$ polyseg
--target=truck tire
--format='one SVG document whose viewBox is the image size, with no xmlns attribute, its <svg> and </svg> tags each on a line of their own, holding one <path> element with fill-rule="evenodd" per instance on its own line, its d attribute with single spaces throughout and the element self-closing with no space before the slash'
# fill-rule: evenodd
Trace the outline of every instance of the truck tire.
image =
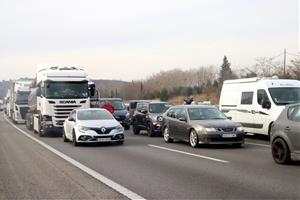
<svg viewBox="0 0 300 200">
<path fill-rule="evenodd" d="M 30 114 L 26 114 L 26 128 L 29 130 L 33 130 L 32 122 L 31 119 L 31 115 Z"/>
</svg>

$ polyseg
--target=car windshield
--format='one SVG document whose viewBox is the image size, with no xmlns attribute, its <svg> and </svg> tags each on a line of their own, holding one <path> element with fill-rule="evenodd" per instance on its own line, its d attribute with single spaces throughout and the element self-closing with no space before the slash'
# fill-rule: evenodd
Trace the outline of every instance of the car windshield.
<svg viewBox="0 0 300 200">
<path fill-rule="evenodd" d="M 28 101 L 28 97 L 30 93 L 31 92 L 17 92 L 16 97 L 16 101 L 17 105 L 19 103 L 27 103 Z"/>
<path fill-rule="evenodd" d="M 188 108 L 188 112 L 190 120 L 217 120 L 221 119 L 222 120 L 226 119 L 226 116 L 216 108 L 201 107 L 203 108 L 197 107 L 199 108 Z"/>
<path fill-rule="evenodd" d="M 88 98 L 88 82 L 86 81 L 82 82 L 45 82 L 44 92 L 44 96 L 47 98 L 52 99 L 63 99 L 70 98 L 77 99 L 84 98 Z"/>
<path fill-rule="evenodd" d="M 113 106 L 115 110 L 122 110 L 126 109 L 126 107 L 124 103 L 120 100 L 107 100 L 107 102 L 111 103 Z"/>
<path fill-rule="evenodd" d="M 152 113 L 163 113 L 172 106 L 171 104 L 167 103 L 153 103 L 149 105 L 149 112 Z"/>
<path fill-rule="evenodd" d="M 269 88 L 269 91 L 271 96 L 273 100 L 276 105 L 284 105 L 291 104 L 300 103 L 300 88 L 292 87 L 283 87 L 281 88 Z"/>
<path fill-rule="evenodd" d="M 107 111 L 105 110 L 85 110 L 83 111 L 78 111 L 78 112 L 77 116 L 78 120 L 111 120 L 115 118 Z"/>
</svg>

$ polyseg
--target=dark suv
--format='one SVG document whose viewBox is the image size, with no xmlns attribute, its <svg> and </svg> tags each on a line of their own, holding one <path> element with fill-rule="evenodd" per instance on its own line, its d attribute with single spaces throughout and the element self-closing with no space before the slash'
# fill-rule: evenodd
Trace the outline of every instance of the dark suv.
<svg viewBox="0 0 300 200">
<path fill-rule="evenodd" d="M 132 117 L 133 133 L 135 134 L 139 134 L 141 130 L 147 130 L 148 136 L 152 137 L 156 134 L 162 135 L 162 125 L 163 119 L 162 114 L 173 105 L 167 102 L 140 102 L 138 103 L 137 104 L 136 110 L 134 113 Z"/>
<path fill-rule="evenodd" d="M 99 106 L 100 108 L 102 104 L 106 102 L 111 103 L 114 108 L 114 112 L 113 115 L 115 118 L 115 119 L 119 121 L 122 126 L 123 126 L 125 130 L 128 130 L 130 127 L 129 113 L 126 107 L 121 98 L 100 98 L 99 103 L 100 104 Z"/>
</svg>

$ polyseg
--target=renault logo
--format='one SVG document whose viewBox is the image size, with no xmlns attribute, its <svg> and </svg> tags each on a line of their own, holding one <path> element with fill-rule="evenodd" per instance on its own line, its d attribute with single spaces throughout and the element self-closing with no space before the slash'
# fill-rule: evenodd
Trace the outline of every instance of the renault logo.
<svg viewBox="0 0 300 200">
<path fill-rule="evenodd" d="M 101 128 L 101 130 L 104 134 L 106 130 L 103 126 L 103 128 Z"/>
</svg>

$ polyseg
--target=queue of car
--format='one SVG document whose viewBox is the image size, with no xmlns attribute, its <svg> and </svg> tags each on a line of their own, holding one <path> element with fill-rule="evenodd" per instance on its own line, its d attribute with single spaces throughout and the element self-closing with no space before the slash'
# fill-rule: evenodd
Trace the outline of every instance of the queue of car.
<svg viewBox="0 0 300 200">
<path fill-rule="evenodd" d="M 263 134 L 268 135 L 270 139 L 272 154 L 275 162 L 281 164 L 290 162 L 292 160 L 300 160 L 300 81 L 294 80 L 287 80 L 274 78 L 258 78 L 240 79 L 224 81 L 220 98 L 219 106 L 209 105 L 205 103 L 198 105 L 174 105 L 168 102 L 145 100 L 131 100 L 125 104 L 121 98 L 94 98 L 93 104 L 88 108 L 81 106 L 74 107 L 73 103 L 78 101 L 72 101 L 60 100 L 59 103 L 70 104 L 62 106 L 51 100 L 49 104 L 54 104 L 56 114 L 55 118 L 62 118 L 58 114 L 65 116 L 70 111 L 67 119 L 58 121 L 63 127 L 63 142 L 71 141 L 76 146 L 83 143 L 92 143 L 107 142 L 123 144 L 125 140 L 125 136 L 124 131 L 130 129 L 131 125 L 133 134 L 138 135 L 142 131 L 146 131 L 149 137 L 158 136 L 163 136 L 164 141 L 168 143 L 174 142 L 175 140 L 188 142 L 190 146 L 194 148 L 202 144 L 223 144 L 230 145 L 234 147 L 241 147 L 245 140 L 245 133 Z M 49 127 L 52 126 L 50 116 L 46 115 L 40 119 L 42 123 L 38 126 L 34 126 L 38 132 L 43 133 L 40 126 Z M 108 109 L 103 105 L 110 104 L 113 109 Z M 29 129 L 32 129 L 33 124 L 28 124 Z M 84 99 L 78 103 L 87 103 Z M 36 120 L 32 118 L 32 122 Z M 42 136 L 45 134 L 38 134 Z"/>
</svg>

